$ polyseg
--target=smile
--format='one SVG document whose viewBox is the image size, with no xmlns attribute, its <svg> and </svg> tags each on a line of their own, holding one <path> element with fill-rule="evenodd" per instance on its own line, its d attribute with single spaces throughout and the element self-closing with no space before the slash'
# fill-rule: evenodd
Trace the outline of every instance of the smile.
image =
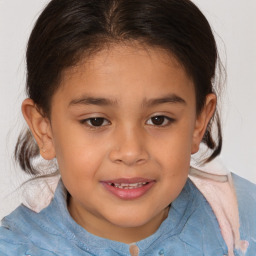
<svg viewBox="0 0 256 256">
<path fill-rule="evenodd" d="M 124 178 L 120 179 L 105 181 L 101 182 L 104 188 L 113 195 L 119 198 L 120 199 L 127 200 L 131 200 L 139 198 L 146 194 L 153 187 L 156 182 L 155 180 L 141 178 L 123 179 Z"/>
</svg>

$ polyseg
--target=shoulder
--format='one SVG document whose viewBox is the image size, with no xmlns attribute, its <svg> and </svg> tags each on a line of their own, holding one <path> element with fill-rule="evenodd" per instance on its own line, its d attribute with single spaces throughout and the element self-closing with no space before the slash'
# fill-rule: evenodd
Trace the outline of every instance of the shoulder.
<svg viewBox="0 0 256 256">
<path fill-rule="evenodd" d="M 251 253 L 256 251 L 256 185 L 232 173 L 231 176 L 233 181 L 232 183 L 226 182 L 225 183 L 191 177 L 196 186 L 206 199 L 205 201 L 199 196 L 201 198 L 200 202 L 204 202 L 201 208 L 202 215 L 199 219 L 203 217 L 208 216 L 202 226 L 206 226 L 208 231 L 211 230 L 212 225 L 209 221 L 218 220 L 218 230 L 222 232 L 223 240 L 225 237 L 225 242 L 231 249 L 233 243 L 230 238 L 232 237 L 232 231 L 229 226 L 232 225 L 235 231 L 237 242 L 245 240 L 249 242 L 248 253 L 245 255 L 255 255 Z M 211 244 L 213 240 L 212 232 L 206 232 L 207 242 Z M 230 184 L 234 184 L 234 188 Z M 208 215 L 204 213 L 208 211 Z M 237 197 L 234 197 L 235 193 Z M 216 232 L 218 235 L 220 232 Z"/>
<path fill-rule="evenodd" d="M 237 192 L 241 192 L 242 193 L 248 191 L 249 191 L 255 201 L 256 199 L 256 184 L 255 184 L 244 178 L 243 178 L 236 174 L 232 173 L 232 178 Z"/>
<path fill-rule="evenodd" d="M 30 255 L 51 256 L 55 256 L 57 255 L 53 253 L 35 246 L 23 235 L 8 229 L 8 228 L 1 226 L 0 229 L 0 255 L 3 256 L 24 255 Z"/>
<path fill-rule="evenodd" d="M 1 221 L 0 234 L 0 255 L 8 256 L 19 255 L 38 255 L 43 256 L 64 255 L 62 248 L 67 248 L 64 246 L 69 244 L 64 232 L 59 228 L 61 220 L 57 203 L 57 197 L 52 200 L 50 204 L 39 212 L 34 211 L 24 205 L 21 205 Z"/>
<path fill-rule="evenodd" d="M 4 218 L 1 222 L 0 233 L 0 255 L 6 256 L 21 255 L 29 255 L 33 256 L 38 255 L 42 256 L 71 255 L 81 255 L 81 251 L 84 256 L 89 254 L 85 252 L 82 252 L 83 246 L 80 245 L 76 238 L 77 233 L 72 233 L 72 227 L 75 222 L 66 216 L 68 215 L 68 211 L 65 207 L 66 203 L 65 197 L 66 193 L 60 185 L 54 197 L 49 205 L 38 213 L 23 205 L 21 205 L 9 215 Z"/>
<path fill-rule="evenodd" d="M 56 254 L 43 249 L 31 242 L 31 237 L 32 233 L 31 231 L 33 227 L 33 214 L 36 214 L 29 209 L 22 205 L 21 205 L 9 215 L 1 221 L 0 232 L 0 255 L 6 256 L 21 255 L 33 255 L 52 256 Z M 28 216 L 32 217 L 30 222 Z"/>
<path fill-rule="evenodd" d="M 246 240 L 249 242 L 248 255 L 253 255 L 249 253 L 256 252 L 256 185 L 253 183 L 237 175 L 232 173 L 232 177 L 237 197 L 239 212 L 240 228 L 240 232 L 241 240 Z"/>
<path fill-rule="evenodd" d="M 249 213 L 256 213 L 256 184 L 253 183 L 233 173 L 232 174 L 232 178 L 236 193 L 239 206 L 239 212 L 248 214 Z"/>
</svg>

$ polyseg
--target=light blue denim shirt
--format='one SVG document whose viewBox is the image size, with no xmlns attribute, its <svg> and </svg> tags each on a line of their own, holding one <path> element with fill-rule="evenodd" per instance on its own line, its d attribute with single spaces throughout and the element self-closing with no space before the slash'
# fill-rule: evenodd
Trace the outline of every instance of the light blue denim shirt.
<svg viewBox="0 0 256 256">
<path fill-rule="evenodd" d="M 62 256 L 78 256 L 82 255 L 109 256 L 129 256 L 131 245 L 109 240 L 92 235 L 76 223 L 71 217 L 68 211 L 66 202 L 67 192 L 60 180 L 54 198 L 49 206 L 37 214 L 21 204 L 15 211 L 2 220 L 2 225 L 0 229 L 0 256 L 51 256 L 55 255 Z M 203 256 L 220 256 L 227 255 L 227 247 L 222 237 L 217 220 L 210 206 L 203 196 L 190 180 L 188 179 L 185 186 L 179 196 L 172 204 L 167 218 L 153 235 L 133 245 L 139 252 L 138 256 Z M 256 256 L 256 186 L 253 184 L 233 174 L 233 178 L 237 193 L 239 205 L 241 239 L 249 241 L 249 246 L 246 256 Z M 242 255 L 239 251 L 234 251 L 235 256 Z"/>
</svg>

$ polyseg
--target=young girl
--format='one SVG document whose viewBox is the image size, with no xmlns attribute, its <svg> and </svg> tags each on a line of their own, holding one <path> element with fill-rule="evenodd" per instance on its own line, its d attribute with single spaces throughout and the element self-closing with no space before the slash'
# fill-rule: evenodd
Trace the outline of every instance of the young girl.
<svg viewBox="0 0 256 256">
<path fill-rule="evenodd" d="M 45 174 L 38 164 L 39 154 L 48 161 L 57 160 L 58 169 L 47 175 L 61 175 L 54 197 L 43 207 L 39 208 L 22 205 L 3 220 L 0 230 L 0 255 L 41 255 L 63 255 L 67 256 L 86 255 L 108 256 L 123 255 L 150 255 L 181 256 L 256 255 L 256 189 L 254 185 L 233 174 L 223 174 L 219 168 L 206 165 L 202 167 L 196 161 L 191 168 L 191 155 L 198 152 L 201 141 L 210 150 L 210 154 L 199 162 L 210 162 L 220 154 L 222 141 L 220 123 L 216 108 L 217 100 L 214 82 L 217 58 L 216 44 L 210 27 L 204 16 L 190 0 L 52 0 L 40 16 L 30 36 L 27 51 L 27 98 L 22 105 L 22 111 L 30 130 L 20 136 L 15 149 L 16 157 L 24 171 L 37 177 Z"/>
</svg>

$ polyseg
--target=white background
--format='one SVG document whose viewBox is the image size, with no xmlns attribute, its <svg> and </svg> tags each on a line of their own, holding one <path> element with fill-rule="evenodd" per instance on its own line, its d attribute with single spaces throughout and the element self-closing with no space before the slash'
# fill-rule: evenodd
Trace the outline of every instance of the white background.
<svg viewBox="0 0 256 256">
<path fill-rule="evenodd" d="M 256 23 L 255 13 L 256 9 L 256 0 L 194 0 L 209 20 L 215 32 L 220 49 L 220 54 L 228 72 L 227 81 L 222 100 L 222 116 L 224 139 L 222 158 L 227 167 L 232 171 L 256 183 L 256 117 L 255 113 L 256 107 Z M 13 157 L 14 146 L 18 135 L 24 124 L 20 109 L 21 102 L 24 98 L 24 90 L 26 73 L 24 64 L 26 43 L 33 25 L 40 11 L 48 1 L 44 0 L 0 0 L 0 219 L 14 209 L 20 202 L 19 193 L 14 191 L 24 179 L 18 166 L 14 164 Z"/>
</svg>

